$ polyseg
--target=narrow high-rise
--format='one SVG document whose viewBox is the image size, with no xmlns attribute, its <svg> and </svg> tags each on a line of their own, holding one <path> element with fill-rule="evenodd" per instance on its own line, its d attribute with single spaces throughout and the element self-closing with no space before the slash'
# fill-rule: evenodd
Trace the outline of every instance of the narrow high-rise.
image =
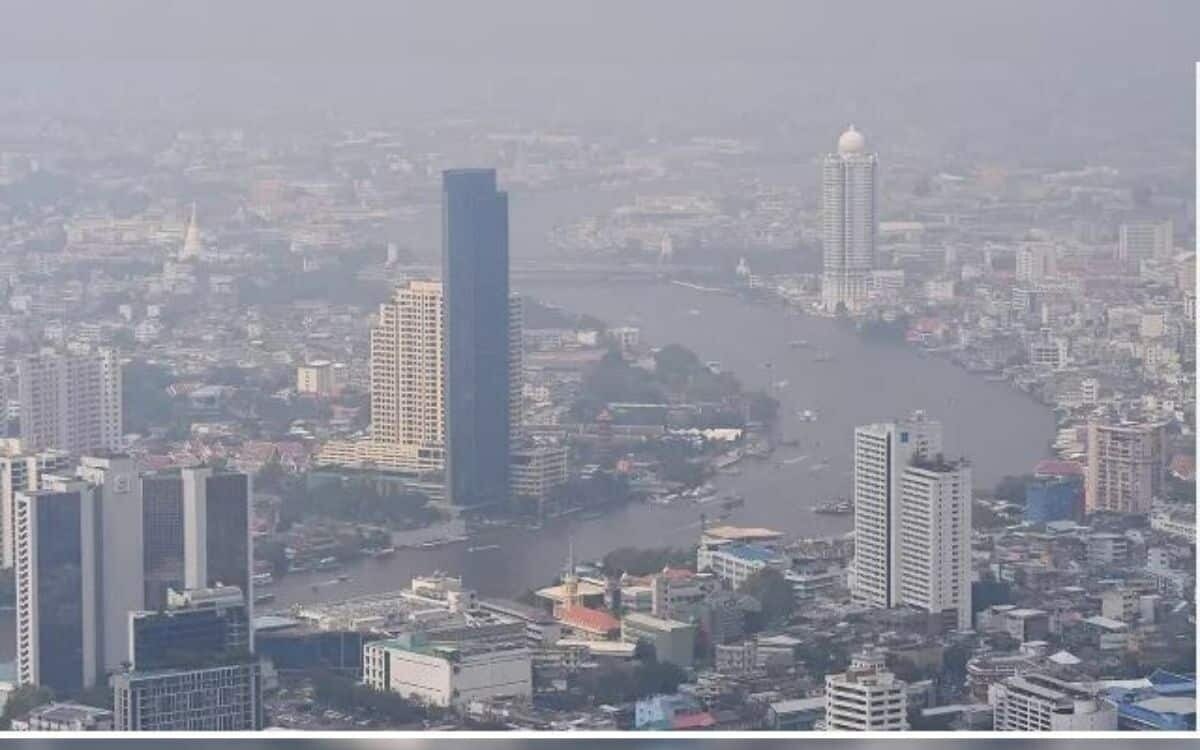
<svg viewBox="0 0 1200 750">
<path fill-rule="evenodd" d="M 109 350 L 91 354 L 75 355 L 46 352 L 18 360 L 18 387 L 20 407 L 20 435 L 24 449 L 32 451 L 54 448 L 77 455 L 119 450 L 122 432 L 122 398 L 121 365 L 115 353 Z"/>
<path fill-rule="evenodd" d="M 1154 424 L 1107 424 L 1092 422 L 1088 424 L 1087 465 L 1085 500 L 1088 513 L 1103 511 L 1127 513 L 1149 513 L 1155 495 L 1160 489 L 1165 473 L 1163 426 Z"/>
<path fill-rule="evenodd" d="M 65 452 L 53 450 L 31 452 L 25 451 L 19 439 L 0 439 L 0 568 L 11 569 L 15 562 L 16 547 L 14 530 L 16 509 L 15 502 L 16 493 L 38 490 L 41 476 L 63 473 L 71 473 L 70 468 L 76 460 Z"/>
<path fill-rule="evenodd" d="M 42 489 L 17 493 L 16 504 L 17 681 L 21 685 L 42 685 L 60 693 L 72 694 L 95 684 L 103 669 L 102 606 L 98 577 L 100 568 L 100 524 L 97 494 L 92 486 L 80 480 L 47 480 Z"/>
<path fill-rule="evenodd" d="M 822 289 L 822 306 L 827 313 L 857 313 L 866 305 L 871 275 L 875 260 L 877 227 L 876 190 L 877 156 L 867 152 L 865 137 L 851 125 L 839 138 L 836 152 L 827 154 L 823 162 L 822 177 L 823 264 Z"/>
<path fill-rule="evenodd" d="M 456 169 L 443 174 L 443 237 L 442 270 L 445 316 L 446 499 L 454 505 L 465 506 L 505 502 L 509 495 L 511 408 L 508 211 L 507 194 L 497 190 L 495 169 Z"/>
<path fill-rule="evenodd" d="M 390 301 L 380 306 L 376 325 L 371 330 L 370 357 L 371 440 L 375 443 L 393 446 L 400 466 L 419 472 L 442 468 L 444 449 L 444 320 L 442 283 L 435 281 L 410 281 L 395 290 Z"/>
<path fill-rule="evenodd" d="M 854 515 L 855 549 L 853 594 L 858 602 L 886 609 L 897 605 L 899 596 L 899 584 L 895 563 L 898 558 L 900 527 L 900 501 L 904 471 L 916 456 L 934 456 L 942 451 L 942 430 L 940 422 L 930 419 L 918 411 L 905 420 L 861 426 L 854 431 Z"/>
<path fill-rule="evenodd" d="M 898 605 L 914 607 L 943 617 L 946 627 L 964 630 L 972 627 L 971 584 L 971 534 L 972 500 L 971 469 L 965 461 L 946 461 L 939 457 L 927 458 L 918 456 L 902 475 L 899 512 L 900 520 L 897 568 L 898 580 Z"/>
</svg>

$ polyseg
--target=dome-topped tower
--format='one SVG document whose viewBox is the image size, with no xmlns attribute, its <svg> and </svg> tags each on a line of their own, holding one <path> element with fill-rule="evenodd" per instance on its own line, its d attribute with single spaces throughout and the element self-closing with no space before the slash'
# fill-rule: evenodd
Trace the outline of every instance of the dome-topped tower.
<svg viewBox="0 0 1200 750">
<path fill-rule="evenodd" d="M 837 148 L 839 154 L 845 155 L 849 154 L 862 153 L 866 148 L 865 138 L 862 133 L 855 129 L 854 125 L 850 124 L 846 131 L 842 133 L 838 140 Z"/>
</svg>

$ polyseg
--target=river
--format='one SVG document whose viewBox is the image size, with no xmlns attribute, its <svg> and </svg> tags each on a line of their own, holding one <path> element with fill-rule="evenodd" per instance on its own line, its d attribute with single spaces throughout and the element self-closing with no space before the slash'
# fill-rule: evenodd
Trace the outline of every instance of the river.
<svg viewBox="0 0 1200 750">
<path fill-rule="evenodd" d="M 780 401 L 784 437 L 797 439 L 799 445 L 779 449 L 770 461 L 743 460 L 740 475 L 721 475 L 716 482 L 722 492 L 736 492 L 746 497 L 746 505 L 735 510 L 729 523 L 770 526 L 800 536 L 822 536 L 850 530 L 850 517 L 813 514 L 815 504 L 850 493 L 852 427 L 921 409 L 944 422 L 946 453 L 971 459 L 976 487 L 990 487 L 1003 475 L 1026 472 L 1047 453 L 1055 422 L 1049 410 L 1002 383 L 988 382 L 938 358 L 924 357 L 904 346 L 866 341 L 830 320 L 789 315 L 779 308 L 667 284 L 656 283 L 615 288 L 601 285 L 553 286 L 526 285 L 520 292 L 615 324 L 639 325 L 644 339 L 654 344 L 679 343 L 734 372 L 748 388 L 768 388 Z M 702 511 L 713 515 L 714 506 L 635 504 L 595 520 L 562 522 L 536 532 L 520 529 L 485 529 L 469 543 L 428 550 L 401 550 L 391 559 L 362 561 L 343 570 L 352 580 L 334 585 L 328 572 L 290 576 L 274 585 L 275 605 L 349 596 L 405 586 L 412 575 L 440 570 L 464 576 L 465 583 L 486 595 L 511 595 L 551 581 L 565 564 L 570 537 L 580 559 L 598 558 L 614 547 L 694 544 Z M 819 413 L 818 422 L 803 422 L 795 413 L 807 409 Z M 817 350 L 832 354 L 830 362 L 813 361 Z M 810 347 L 792 348 L 790 341 L 806 339 Z M 501 549 L 467 551 L 496 543 Z"/>
</svg>

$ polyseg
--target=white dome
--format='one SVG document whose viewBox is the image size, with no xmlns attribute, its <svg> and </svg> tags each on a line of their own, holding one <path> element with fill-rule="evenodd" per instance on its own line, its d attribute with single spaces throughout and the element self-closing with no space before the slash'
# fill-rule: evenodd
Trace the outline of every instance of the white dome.
<svg viewBox="0 0 1200 750">
<path fill-rule="evenodd" d="M 862 153 L 865 149 L 865 137 L 851 124 L 846 131 L 839 137 L 837 146 L 839 154 Z"/>
</svg>

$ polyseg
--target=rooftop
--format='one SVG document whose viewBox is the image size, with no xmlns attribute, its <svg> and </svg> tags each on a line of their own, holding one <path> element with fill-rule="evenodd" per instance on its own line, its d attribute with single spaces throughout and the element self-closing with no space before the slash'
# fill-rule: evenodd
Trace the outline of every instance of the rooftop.
<svg viewBox="0 0 1200 750">
<path fill-rule="evenodd" d="M 739 527 L 726 525 L 706 528 L 703 535 L 713 538 L 734 541 L 740 541 L 771 540 L 780 538 L 784 536 L 782 532 L 760 527 Z"/>
</svg>

